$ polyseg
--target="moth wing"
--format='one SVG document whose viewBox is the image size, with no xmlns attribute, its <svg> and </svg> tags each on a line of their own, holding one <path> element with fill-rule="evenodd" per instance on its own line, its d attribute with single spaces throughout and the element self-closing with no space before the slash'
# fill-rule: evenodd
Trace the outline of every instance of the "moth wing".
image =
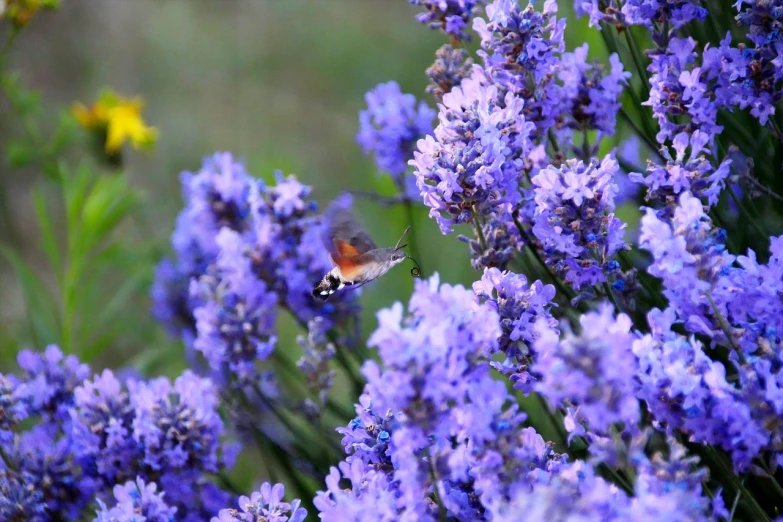
<svg viewBox="0 0 783 522">
<path fill-rule="evenodd" d="M 349 194 L 343 194 L 332 202 L 327 208 L 324 214 L 324 218 L 326 226 L 323 241 L 332 258 L 338 266 L 342 265 L 334 258 L 351 258 L 359 256 L 377 248 L 370 236 L 356 220 L 351 209 L 352 199 Z"/>
</svg>

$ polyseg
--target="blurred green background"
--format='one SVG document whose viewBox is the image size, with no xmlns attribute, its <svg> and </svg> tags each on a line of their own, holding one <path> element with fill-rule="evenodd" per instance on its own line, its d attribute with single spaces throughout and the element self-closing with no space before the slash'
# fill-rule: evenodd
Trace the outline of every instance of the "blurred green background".
<svg viewBox="0 0 783 522">
<path fill-rule="evenodd" d="M 126 167 L 133 184 L 146 194 L 141 216 L 121 228 L 122 240 L 133 249 L 149 253 L 141 274 L 147 289 L 152 277 L 153 261 L 169 250 L 168 241 L 181 206 L 179 172 L 198 169 L 202 156 L 224 149 L 244 158 L 251 174 L 270 180 L 276 167 L 314 187 L 314 196 L 322 205 L 345 189 L 392 193 L 391 181 L 376 175 L 373 160 L 364 157 L 355 142 L 359 112 L 364 106 L 364 93 L 380 82 L 396 80 L 403 90 L 434 103 L 424 92 L 427 81 L 424 72 L 446 37 L 416 22 L 417 8 L 402 0 L 68 0 L 56 11 L 39 13 L 14 43 L 5 67 L 19 72 L 26 85 L 41 92 L 45 117 L 50 119 L 73 102 L 93 103 L 102 87 L 110 87 L 125 95 L 145 98 L 144 119 L 160 131 L 157 147 L 149 154 L 127 151 Z M 138 291 L 117 321 L 114 337 L 92 367 L 119 367 L 129 363 L 144 370 L 172 374 L 183 368 L 182 349 L 150 318 L 147 292 Z M 21 250 L 23 257 L 47 280 L 44 256 L 35 248 L 39 240 L 30 188 L 42 178 L 33 168 L 9 168 L 5 163 L 0 181 L 10 222 L 2 228 L 2 241 Z M 452 236 L 442 236 L 424 208 L 417 208 L 413 224 L 418 235 L 424 276 L 439 272 L 443 281 L 468 285 L 478 277 L 469 264 L 466 245 Z M 5 368 L 19 347 L 40 348 L 31 337 L 22 292 L 10 265 L 0 260 L 0 338 Z M 398 300 L 406 301 L 414 284 L 407 267 L 399 267 L 362 291 L 364 337 L 375 327 L 375 311 Z M 406 225 L 403 208 L 384 208 L 360 199 L 356 210 L 379 245 L 393 245 Z M 570 14 L 571 2 L 561 2 L 561 13 L 570 17 L 566 36 L 570 50 L 588 39 L 593 58 L 603 59 L 605 52 L 600 36 Z M 133 267 L 118 263 L 114 277 L 100 282 L 96 305 L 111 298 Z M 4 99 L 0 104 L 0 144 L 23 132 Z M 294 327 L 282 323 L 279 348 L 297 353 Z M 58 217 L 63 211 L 53 196 L 49 213 Z"/>
</svg>

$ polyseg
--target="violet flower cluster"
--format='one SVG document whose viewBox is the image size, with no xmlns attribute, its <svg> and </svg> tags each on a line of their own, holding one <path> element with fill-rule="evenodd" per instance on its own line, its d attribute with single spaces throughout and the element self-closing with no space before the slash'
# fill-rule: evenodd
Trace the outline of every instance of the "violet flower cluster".
<svg viewBox="0 0 783 522">
<path fill-rule="evenodd" d="M 469 243 L 475 269 L 494 267 L 506 269 L 514 251 L 525 247 L 527 230 L 532 228 L 535 208 L 531 179 L 553 162 L 562 162 L 563 151 L 573 148 L 576 135 L 586 162 L 602 137 L 612 135 L 620 97 L 629 77 L 616 54 L 610 58 L 610 67 L 588 61 L 586 44 L 573 52 L 566 52 L 564 42 L 565 20 L 556 18 L 557 4 L 550 0 L 537 12 L 532 4 L 523 9 L 516 1 L 498 0 L 486 5 L 486 19 L 478 16 L 472 25 L 481 38 L 483 65 L 474 65 L 469 77 L 462 55 L 451 57 L 454 50 L 442 49 L 433 68 L 437 71 L 459 71 L 459 83 L 450 77 L 434 79 L 441 101 L 438 114 L 439 124 L 432 135 L 420 140 L 412 161 L 422 199 L 444 233 L 450 233 L 454 224 L 471 223 L 477 230 L 474 239 L 459 237 Z M 588 144 L 587 137 L 590 131 L 598 131 L 596 143 Z M 445 52 L 450 58 L 446 66 Z"/>
<path fill-rule="evenodd" d="M 311 285 L 333 267 L 321 240 L 323 227 L 315 202 L 308 199 L 311 189 L 291 177 L 276 173 L 276 185 L 268 186 L 248 174 L 243 165 L 225 152 L 206 159 L 199 173 L 183 175 L 185 207 L 180 214 L 172 240 L 177 260 L 161 262 L 153 291 L 154 311 L 159 320 L 178 325 L 194 366 L 198 367 L 198 354 L 206 361 L 210 373 L 221 386 L 236 387 L 271 397 L 278 394 L 272 378 L 258 366 L 273 354 L 276 342 L 275 323 L 279 310 L 285 310 L 302 324 L 321 317 L 327 327 L 351 324 L 356 313 L 355 293 L 341 293 L 326 303 L 315 302 L 310 295 Z"/>
<path fill-rule="evenodd" d="M 72 356 L 66 356 L 54 345 L 40 353 L 24 351 L 17 356 L 21 373 L 2 377 L 4 430 L 0 445 L 0 519 L 40 522 L 82 519 L 87 512 L 97 509 L 97 520 L 131 522 L 141 515 L 160 521 L 199 521 L 214 515 L 231 500 L 231 496 L 212 481 L 213 474 L 231 469 L 234 452 L 233 446 L 226 444 L 224 425 L 218 414 L 218 390 L 211 380 L 186 371 L 173 382 L 163 377 L 146 381 L 130 378 L 124 384 L 109 370 L 90 378 L 90 369 Z"/>
<path fill-rule="evenodd" d="M 541 170 L 533 179 L 537 207 L 533 223 L 533 233 L 541 241 L 548 262 L 554 265 L 558 273 L 576 289 L 608 282 L 616 284 L 621 291 L 625 284 L 616 255 L 628 248 L 624 240 L 626 224 L 614 216 L 614 196 L 618 189 L 613 180 L 619 170 L 616 160 L 610 155 L 601 160 L 594 159 L 587 165 L 578 160 L 569 160 L 559 168 L 551 167 Z"/>
<path fill-rule="evenodd" d="M 399 303 L 379 314 L 379 326 L 369 341 L 379 349 L 381 363 L 367 362 L 363 370 L 369 381 L 356 409 L 357 417 L 341 430 L 347 457 L 326 479 L 327 488 L 315 499 L 322 520 L 438 520 L 438 507 L 455 520 L 515 520 L 521 508 L 558 514 L 557 521 L 581 514 L 589 519 L 620 520 L 654 511 L 678 520 L 708 520 L 714 506 L 703 494 L 704 471 L 690 469 L 695 462 L 672 441 L 672 456 L 648 458 L 637 443 L 627 447 L 639 476 L 635 499 L 597 475 L 591 463 L 581 460 L 570 463 L 567 456 L 558 454 L 532 428 L 524 426 L 525 415 L 520 413 L 504 385 L 491 375 L 490 358 L 502 337 L 498 304 L 478 304 L 471 292 L 462 288 L 440 285 L 436 277 L 418 284 L 405 316 Z M 567 398 L 581 408 L 594 429 L 607 428 L 617 421 L 637 422 L 641 416 L 633 385 L 635 360 L 631 347 L 636 335 L 629 332 L 630 320 L 626 315 L 615 318 L 607 307 L 600 314 L 586 315 L 582 326 L 591 332 L 579 342 L 559 339 L 544 315 L 537 322 L 541 333 L 536 344 L 551 362 L 555 356 L 582 366 L 582 377 L 572 380 L 579 372 L 553 375 L 549 361 L 541 364 L 545 380 L 540 383 L 544 391 L 567 385 L 556 397 Z M 612 373 L 605 381 L 590 383 L 590 378 L 599 371 L 566 346 L 583 346 L 599 359 L 599 367 Z M 594 393 L 607 387 L 612 398 L 606 404 Z M 348 490 L 340 485 L 341 477 L 351 482 Z"/>
<path fill-rule="evenodd" d="M 439 29 L 443 31 L 454 41 L 465 40 L 470 42 L 471 36 L 466 30 L 470 20 L 485 2 L 484 0 L 409 0 L 411 4 L 419 6 L 425 10 L 416 16 L 418 21 L 434 29 Z"/>
<path fill-rule="evenodd" d="M 553 285 L 545 285 L 539 280 L 529 285 L 524 275 L 511 272 L 502 272 L 496 268 L 485 269 L 482 279 L 473 284 L 473 289 L 478 298 L 482 299 L 498 313 L 502 332 L 499 339 L 498 348 L 507 358 L 503 361 L 490 363 L 493 368 L 504 374 L 509 376 L 515 387 L 527 393 L 532 390 L 536 377 L 530 370 L 530 366 L 535 357 L 534 344 L 547 326 L 556 332 L 558 324 L 550 313 L 555 292 Z"/>
<path fill-rule="evenodd" d="M 726 251 L 724 232 L 715 228 L 699 200 L 685 192 L 669 223 L 658 218 L 650 209 L 642 221 L 641 245 L 652 253 L 654 260 L 648 271 L 661 278 L 671 307 L 659 322 L 662 333 L 655 341 L 670 349 L 678 347 L 668 333 L 672 323 L 679 322 L 688 331 L 708 338 L 713 346 L 722 345 L 731 350 L 728 358 L 729 371 L 736 372 L 740 387 L 728 384 L 726 367 L 703 356 L 699 374 L 712 375 L 707 382 L 713 399 L 725 398 L 720 407 L 721 428 L 713 427 L 706 435 L 702 430 L 700 439 L 723 447 L 731 453 L 736 467 L 744 471 L 764 449 L 779 463 L 783 446 L 778 428 L 783 407 L 779 399 L 783 378 L 780 341 L 783 279 L 783 240 L 771 237 L 769 264 L 759 264 L 753 251 L 746 256 L 733 256 Z M 699 413 L 705 416 L 717 415 L 705 407 Z M 700 356 L 690 355 L 695 366 Z M 677 358 L 687 357 L 678 349 Z M 725 422 L 729 411 L 732 422 Z M 706 427 L 702 419 L 700 430 Z M 696 401 L 697 395 L 688 395 Z"/>
<path fill-rule="evenodd" d="M 403 94 L 396 82 L 381 83 L 366 94 L 365 98 L 368 108 L 359 113 L 359 131 L 356 138 L 365 154 L 373 153 L 378 170 L 391 176 L 400 194 L 406 197 L 415 197 L 419 194 L 415 186 L 415 179 L 411 176 L 406 176 L 407 164 L 411 158 L 417 141 L 432 132 L 432 124 L 436 113 L 422 101 L 417 102 L 413 94 Z"/>
</svg>

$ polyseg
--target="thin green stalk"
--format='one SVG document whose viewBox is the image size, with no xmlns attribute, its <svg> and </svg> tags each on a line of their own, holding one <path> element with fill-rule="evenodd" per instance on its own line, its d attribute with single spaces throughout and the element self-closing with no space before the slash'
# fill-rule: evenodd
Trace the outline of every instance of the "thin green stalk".
<svg viewBox="0 0 783 522">
<path fill-rule="evenodd" d="M 711 460 L 718 466 L 721 473 L 734 487 L 738 493 L 745 497 L 748 504 L 755 514 L 758 520 L 763 521 L 770 522 L 770 518 L 748 490 L 744 487 L 744 481 L 740 481 L 734 474 L 733 470 L 729 468 L 719 453 L 710 445 L 706 445 L 706 450 L 712 456 Z"/>
<path fill-rule="evenodd" d="M 662 160 L 664 159 L 660 152 L 660 145 L 652 141 L 638 126 L 633 120 L 624 108 L 621 107 L 619 112 L 621 117 L 630 125 L 639 138 L 643 140 L 645 143 L 652 151 L 655 154 Z"/>
<path fill-rule="evenodd" d="M 13 471 L 18 471 L 18 467 L 14 461 L 10 459 L 1 445 L 0 446 L 0 461 L 2 461 L 7 468 Z"/>
<path fill-rule="evenodd" d="M 632 100 L 633 105 L 642 118 L 642 124 L 645 128 L 645 133 L 646 141 L 650 140 L 650 136 L 655 136 L 655 131 L 648 117 L 641 100 L 633 87 L 629 85 L 627 90 Z M 613 26 L 603 24 L 600 33 L 610 54 L 615 53 L 619 54 L 618 46 L 611 31 Z M 641 76 L 645 76 L 643 72 Z"/>
<path fill-rule="evenodd" d="M 547 136 L 550 143 L 555 153 L 559 153 L 560 149 L 558 145 L 552 129 L 550 129 L 552 128 L 548 129 Z"/>
<path fill-rule="evenodd" d="M 431 478 L 433 485 L 433 492 L 437 506 L 438 504 L 439 516 L 439 520 L 442 522 L 448 521 L 448 516 L 446 508 L 439 491 L 439 477 L 435 467 L 434 460 L 430 451 L 428 461 Z"/>
<path fill-rule="evenodd" d="M 650 93 L 650 86 L 646 74 L 646 68 L 643 67 L 641 54 L 632 35 L 631 36 L 630 27 L 625 29 L 624 33 L 630 52 L 644 89 L 646 93 Z"/>
<path fill-rule="evenodd" d="M 760 226 L 747 209 L 746 207 L 733 190 L 730 184 L 726 184 L 726 189 L 732 199 L 740 210 L 746 217 L 756 231 L 760 234 L 762 238 L 768 238 L 769 234 L 765 231 Z"/>
<path fill-rule="evenodd" d="M 732 505 L 728 522 L 732 522 L 734 518 L 735 514 L 740 498 L 740 491 L 738 490 L 735 496 L 735 498 Z M 743 480 L 743 486 L 744 484 L 744 478 Z"/>
<path fill-rule="evenodd" d="M 603 287 L 605 292 L 612 303 L 615 309 L 618 314 L 623 312 L 615 297 L 611 287 L 608 282 L 604 282 Z"/>
<path fill-rule="evenodd" d="M 236 495 L 240 495 L 244 494 L 241 488 L 238 487 L 233 481 L 224 471 L 219 471 L 214 474 L 223 487 L 230 491 Z"/>
<path fill-rule="evenodd" d="M 311 441 L 306 441 L 306 446 L 299 443 L 302 431 L 295 426 L 293 422 L 284 415 L 282 411 L 269 401 L 265 399 L 261 391 L 258 386 L 254 386 L 254 390 L 261 401 L 272 413 L 277 420 L 293 435 L 298 449 L 304 453 L 311 462 L 315 462 L 315 456 L 309 452 Z M 325 438 L 320 437 L 316 437 L 323 453 L 318 454 L 319 457 L 329 453 L 336 448 L 329 446 Z M 334 457 L 339 457 L 341 453 L 338 451 L 332 452 Z"/>
<path fill-rule="evenodd" d="M 418 262 L 420 259 L 420 252 L 418 246 L 418 242 L 416 229 L 413 225 L 414 218 L 413 213 L 413 206 L 410 199 L 406 198 L 404 201 L 404 206 L 407 220 L 410 227 L 409 238 L 410 249 L 414 258 Z"/>
<path fill-rule="evenodd" d="M 779 141 L 783 141 L 783 132 L 781 132 L 781 129 L 777 122 L 774 118 L 769 118 L 769 123 L 773 132 L 773 133 L 777 138 Z"/>
<path fill-rule="evenodd" d="M 761 465 L 762 469 L 766 472 L 773 485 L 773 487 L 776 491 L 782 500 L 783 498 L 783 488 L 776 478 L 766 462 L 761 458 Z"/>
<path fill-rule="evenodd" d="M 730 331 L 730 326 L 715 302 L 712 297 L 709 291 L 704 294 L 707 298 L 723 332 L 727 339 L 738 355 L 739 359 L 742 364 L 746 364 L 747 362 L 740 348 L 735 344 Z"/>
<path fill-rule="evenodd" d="M 4 60 L 7 52 L 10 48 L 13 42 L 14 42 L 20 31 L 16 28 L 13 28 L 7 39 L 0 50 L 0 63 Z"/>
<path fill-rule="evenodd" d="M 548 405 L 543 397 L 538 393 L 532 393 L 536 398 L 542 410 L 547 416 L 555 432 L 557 433 L 561 440 L 563 447 L 568 447 L 568 434 L 563 426 L 555 416 L 553 412 L 550 412 Z"/>
<path fill-rule="evenodd" d="M 474 228 L 475 228 L 478 235 L 480 244 L 485 253 L 487 249 L 487 244 L 482 230 L 483 224 L 480 219 L 479 215 L 474 206 L 471 210 L 473 217 Z"/>
</svg>

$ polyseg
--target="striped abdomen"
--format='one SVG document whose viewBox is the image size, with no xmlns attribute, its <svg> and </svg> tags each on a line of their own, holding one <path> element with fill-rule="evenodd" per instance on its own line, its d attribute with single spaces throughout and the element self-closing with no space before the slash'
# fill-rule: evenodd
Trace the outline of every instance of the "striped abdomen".
<svg viewBox="0 0 783 522">
<path fill-rule="evenodd" d="M 314 297 L 322 300 L 327 300 L 334 292 L 343 288 L 346 284 L 350 285 L 354 283 L 350 282 L 344 281 L 339 277 L 339 268 L 335 267 L 333 270 L 326 274 L 322 280 L 317 283 L 313 289 L 312 294 Z"/>
</svg>

